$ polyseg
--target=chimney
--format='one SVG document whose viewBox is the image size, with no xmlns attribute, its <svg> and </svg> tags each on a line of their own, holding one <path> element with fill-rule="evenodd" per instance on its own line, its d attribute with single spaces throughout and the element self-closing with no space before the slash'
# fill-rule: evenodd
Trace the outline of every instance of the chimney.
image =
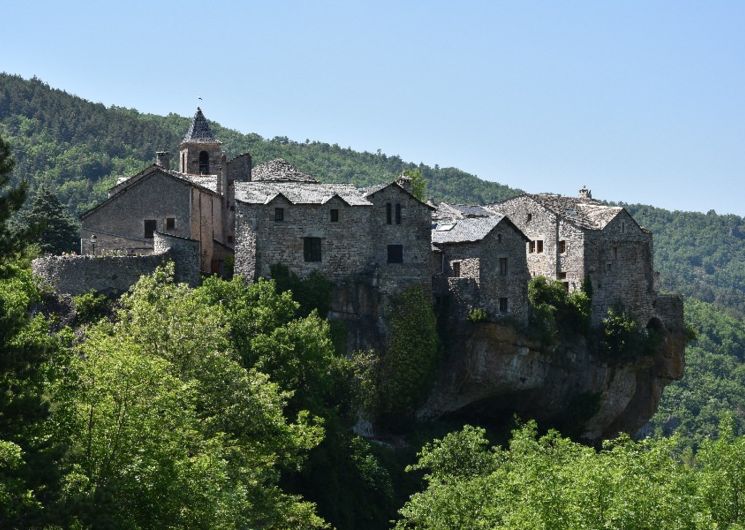
<svg viewBox="0 0 745 530">
<path fill-rule="evenodd" d="M 157 151 L 156 154 L 156 165 L 166 170 L 170 170 L 170 153 L 166 151 Z"/>
<path fill-rule="evenodd" d="M 586 185 L 582 185 L 584 186 L 579 190 L 579 198 L 585 200 L 593 199 L 592 198 L 592 194 L 590 189 L 588 189 Z"/>
<path fill-rule="evenodd" d="M 224 153 L 221 155 L 220 162 L 221 162 L 217 172 L 216 191 L 220 196 L 227 195 L 227 185 L 228 167 L 226 155 Z M 225 201 L 223 198 L 223 204 Z"/>
<path fill-rule="evenodd" d="M 398 178 L 396 182 L 396 183 L 408 192 L 411 193 L 412 191 L 412 182 L 411 178 L 402 173 Z"/>
</svg>

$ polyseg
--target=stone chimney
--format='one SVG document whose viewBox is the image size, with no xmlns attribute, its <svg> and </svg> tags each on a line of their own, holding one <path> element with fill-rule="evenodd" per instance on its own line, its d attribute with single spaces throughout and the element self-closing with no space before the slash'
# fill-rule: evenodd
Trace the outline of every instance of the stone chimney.
<svg viewBox="0 0 745 530">
<path fill-rule="evenodd" d="M 170 170 L 170 153 L 166 151 L 157 151 L 156 154 L 156 165 L 166 170 Z"/>
<path fill-rule="evenodd" d="M 397 179 L 396 183 L 408 192 L 411 193 L 412 191 L 412 182 L 411 178 L 402 173 Z"/>
<path fill-rule="evenodd" d="M 228 177 L 228 166 L 226 154 L 222 153 L 220 159 L 220 165 L 217 172 L 216 192 L 223 197 L 223 202 L 224 204 L 227 195 Z"/>
<path fill-rule="evenodd" d="M 582 185 L 584 186 L 579 190 L 579 198 L 585 200 L 593 199 L 592 198 L 592 194 L 590 189 L 588 189 L 586 185 Z"/>
</svg>

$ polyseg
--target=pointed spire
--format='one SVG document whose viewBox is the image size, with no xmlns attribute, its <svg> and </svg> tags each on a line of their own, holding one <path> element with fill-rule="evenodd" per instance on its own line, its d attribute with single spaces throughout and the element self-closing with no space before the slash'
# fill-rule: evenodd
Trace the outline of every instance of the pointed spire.
<svg viewBox="0 0 745 530">
<path fill-rule="evenodd" d="M 213 134 L 205 117 L 200 107 L 198 107 L 191 124 L 182 142 L 217 143 L 217 141 Z"/>
</svg>

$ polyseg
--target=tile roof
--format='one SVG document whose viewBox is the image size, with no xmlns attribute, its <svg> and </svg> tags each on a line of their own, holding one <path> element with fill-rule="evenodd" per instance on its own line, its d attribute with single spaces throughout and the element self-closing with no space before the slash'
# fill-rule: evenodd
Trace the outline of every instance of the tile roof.
<svg viewBox="0 0 745 530">
<path fill-rule="evenodd" d="M 217 142 L 201 109 L 198 107 L 190 126 L 184 138 L 183 138 L 182 143 L 188 142 L 207 143 L 217 143 Z"/>
<path fill-rule="evenodd" d="M 599 201 L 592 199 L 562 196 L 557 194 L 542 193 L 540 194 L 528 194 L 522 195 L 530 198 L 540 205 L 561 218 L 566 220 L 579 227 L 592 230 L 601 230 L 622 211 L 623 207 L 609 206 Z M 500 205 L 513 199 L 487 206 L 491 211 L 500 212 Z"/>
<path fill-rule="evenodd" d="M 480 241 L 490 233 L 506 216 L 500 215 L 493 215 L 489 217 L 479 217 L 459 219 L 443 220 L 434 224 L 432 231 L 432 244 L 438 244 L 473 242 Z"/>
<path fill-rule="evenodd" d="M 451 204 L 442 202 L 437 206 L 437 210 L 433 214 L 434 218 L 438 219 L 455 218 L 460 219 L 464 218 L 483 217 L 487 217 L 493 215 L 493 213 L 482 206 L 477 205 Z"/>
<path fill-rule="evenodd" d="M 339 184 L 323 184 L 312 182 L 292 182 L 253 181 L 249 182 L 235 182 L 235 200 L 250 204 L 267 204 L 280 194 L 293 204 L 324 204 L 336 195 L 350 206 L 368 206 L 372 205 L 357 188 L 351 185 Z"/>
<path fill-rule="evenodd" d="M 256 166 L 252 171 L 252 181 L 292 182 L 296 182 L 317 183 L 318 181 L 312 176 L 302 172 L 283 159 L 279 158 Z"/>
</svg>

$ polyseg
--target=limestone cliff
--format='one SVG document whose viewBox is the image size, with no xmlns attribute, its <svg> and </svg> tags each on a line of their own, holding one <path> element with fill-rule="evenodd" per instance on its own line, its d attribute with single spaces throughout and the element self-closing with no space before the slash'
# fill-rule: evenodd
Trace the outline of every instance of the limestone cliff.
<svg viewBox="0 0 745 530">
<path fill-rule="evenodd" d="M 521 335 L 511 327 L 493 322 L 465 323 L 452 330 L 447 353 L 427 402 L 418 412 L 419 419 L 434 419 L 457 416 L 483 421 L 508 419 L 513 413 L 525 418 L 534 418 L 545 425 L 558 427 L 567 434 L 589 441 L 612 437 L 621 432 L 635 433 L 656 411 L 664 386 L 683 376 L 686 336 L 680 299 L 672 298 L 664 300 L 663 339 L 654 354 L 627 360 L 614 359 L 598 353 L 589 340 L 581 336 L 553 347 L 546 347 Z"/>
</svg>

